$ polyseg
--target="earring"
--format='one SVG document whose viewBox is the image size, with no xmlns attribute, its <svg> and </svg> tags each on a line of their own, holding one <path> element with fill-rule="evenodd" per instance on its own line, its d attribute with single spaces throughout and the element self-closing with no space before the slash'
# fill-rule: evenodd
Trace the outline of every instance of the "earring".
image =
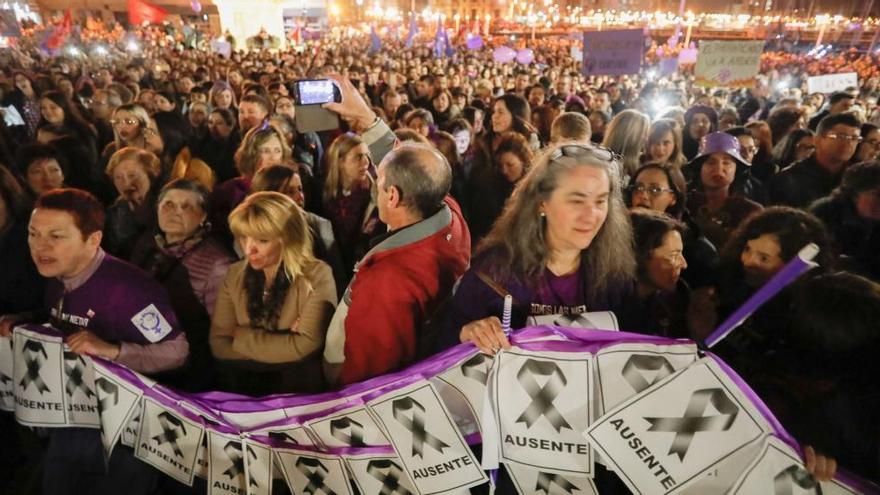
<svg viewBox="0 0 880 495">
<path fill-rule="evenodd" d="M 540 212 L 539 215 L 541 218 L 545 218 L 546 217 L 546 213 L 544 212 Z"/>
</svg>

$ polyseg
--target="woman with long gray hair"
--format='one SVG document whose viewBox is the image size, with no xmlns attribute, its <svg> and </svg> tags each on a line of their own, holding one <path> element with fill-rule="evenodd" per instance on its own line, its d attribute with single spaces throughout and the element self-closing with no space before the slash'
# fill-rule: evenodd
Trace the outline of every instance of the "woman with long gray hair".
<svg viewBox="0 0 880 495">
<path fill-rule="evenodd" d="M 632 231 L 622 197 L 619 174 L 620 165 L 608 149 L 584 145 L 564 144 L 551 147 L 537 159 L 531 170 L 518 184 L 504 211 L 481 244 L 469 270 L 463 277 L 445 321 L 443 339 L 448 345 L 458 341 L 475 343 L 483 352 L 490 354 L 509 345 L 500 322 L 504 297 L 509 293 L 513 298 L 512 328 L 523 327 L 527 317 L 550 314 L 573 314 L 620 309 L 633 293 L 636 265 L 632 244 Z"/>
</svg>

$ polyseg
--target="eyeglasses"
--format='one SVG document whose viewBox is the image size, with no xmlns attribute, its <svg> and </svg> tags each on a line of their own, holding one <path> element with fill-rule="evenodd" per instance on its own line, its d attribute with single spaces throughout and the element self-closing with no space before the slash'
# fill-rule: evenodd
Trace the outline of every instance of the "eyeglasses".
<svg viewBox="0 0 880 495">
<path fill-rule="evenodd" d="M 139 120 L 131 118 L 127 119 L 113 119 L 109 120 L 110 125 L 113 126 L 121 125 L 123 124 L 131 126 L 132 125 L 136 125 L 141 124 Z"/>
<path fill-rule="evenodd" d="M 628 189 L 631 194 L 638 193 L 646 193 L 651 196 L 655 197 L 665 192 L 675 193 L 675 191 L 670 188 L 663 188 L 653 184 L 646 186 L 645 184 L 638 183 L 629 186 Z"/>
<path fill-rule="evenodd" d="M 665 256 L 659 256 L 657 257 L 667 262 L 671 266 L 676 268 L 685 265 L 686 261 L 684 256 L 682 252 L 678 252 L 678 251 Z"/>
<path fill-rule="evenodd" d="M 756 145 L 751 147 L 746 147 L 741 150 L 747 154 L 752 155 L 753 155 L 757 153 L 759 149 Z"/>
<path fill-rule="evenodd" d="M 873 140 L 865 140 L 862 142 L 866 145 L 869 145 L 873 147 L 877 147 L 880 146 L 880 140 L 876 140 L 872 139 Z"/>
<path fill-rule="evenodd" d="M 861 142 L 863 138 L 859 136 L 855 136 L 851 135 L 834 133 L 826 133 L 825 137 L 836 140 L 841 141 L 846 141 L 850 143 L 857 143 Z"/>
</svg>

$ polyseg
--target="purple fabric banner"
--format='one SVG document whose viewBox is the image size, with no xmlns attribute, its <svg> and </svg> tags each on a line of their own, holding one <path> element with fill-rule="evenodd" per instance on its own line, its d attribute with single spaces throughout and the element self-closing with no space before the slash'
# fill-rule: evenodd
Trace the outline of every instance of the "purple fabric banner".
<svg viewBox="0 0 880 495">
<path fill-rule="evenodd" d="M 584 32 L 583 59 L 583 74 L 587 76 L 604 75 L 618 75 L 639 74 L 643 57 L 645 36 L 643 29 L 628 29 L 626 30 L 594 31 Z"/>
<path fill-rule="evenodd" d="M 710 348 L 715 345 L 741 324 L 761 306 L 798 278 L 807 271 L 817 266 L 812 260 L 818 253 L 818 247 L 814 244 L 810 244 L 802 249 L 788 264 L 754 294 L 739 308 L 732 314 L 711 334 L 705 340 L 706 346 Z"/>
</svg>

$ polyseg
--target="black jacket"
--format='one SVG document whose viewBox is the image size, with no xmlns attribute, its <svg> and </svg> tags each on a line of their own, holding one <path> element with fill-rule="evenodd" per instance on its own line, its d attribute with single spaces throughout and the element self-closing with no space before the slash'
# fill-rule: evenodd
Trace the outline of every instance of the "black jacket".
<svg viewBox="0 0 880 495">
<path fill-rule="evenodd" d="M 818 163 L 813 155 L 805 159 L 795 163 L 780 172 L 770 180 L 767 190 L 769 204 L 793 206 L 797 208 L 806 209 L 815 201 L 830 194 L 833 189 L 839 185 L 841 174 L 833 174 L 829 172 Z"/>
</svg>

